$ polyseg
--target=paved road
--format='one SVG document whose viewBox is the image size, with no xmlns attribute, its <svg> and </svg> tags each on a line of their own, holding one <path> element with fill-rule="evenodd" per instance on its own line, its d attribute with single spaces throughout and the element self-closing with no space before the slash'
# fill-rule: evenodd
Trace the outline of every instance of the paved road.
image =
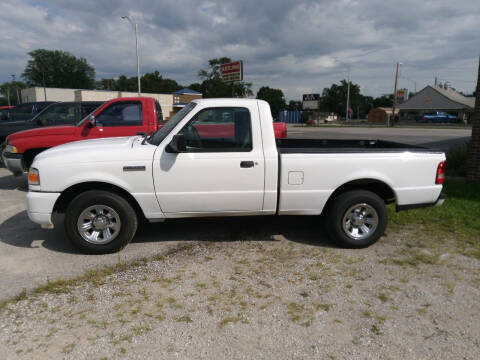
<svg viewBox="0 0 480 360">
<path fill-rule="evenodd" d="M 311 138 L 334 139 L 379 139 L 400 142 L 415 145 L 420 145 L 432 148 L 437 148 L 446 151 L 450 148 L 468 141 L 471 135 L 471 129 L 436 129 L 414 128 L 388 128 L 353 127 L 349 128 L 345 127 L 297 127 L 290 125 L 288 127 L 288 137 L 297 138 Z"/>
</svg>

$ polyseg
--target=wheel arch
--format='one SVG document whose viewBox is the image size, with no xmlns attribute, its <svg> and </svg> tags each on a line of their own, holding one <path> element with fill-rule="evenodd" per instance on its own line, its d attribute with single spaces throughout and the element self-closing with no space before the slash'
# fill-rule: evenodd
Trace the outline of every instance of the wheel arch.
<svg viewBox="0 0 480 360">
<path fill-rule="evenodd" d="M 84 182 L 73 185 L 65 189 L 57 200 L 54 206 L 54 212 L 61 213 L 65 213 L 66 210 L 71 201 L 78 195 L 86 191 L 93 190 L 101 190 L 117 194 L 127 200 L 134 210 L 139 219 L 146 219 L 145 215 L 137 200 L 126 190 L 116 185 L 110 183 L 89 181 L 90 182 Z"/>
<path fill-rule="evenodd" d="M 337 188 L 329 197 L 325 205 L 324 209 L 327 209 L 338 196 L 343 193 L 347 191 L 356 190 L 365 190 L 370 191 L 374 193 L 384 200 L 386 204 L 392 203 L 396 201 L 396 196 L 394 190 L 388 184 L 383 181 L 377 179 L 367 178 L 363 178 L 346 182 Z"/>
</svg>

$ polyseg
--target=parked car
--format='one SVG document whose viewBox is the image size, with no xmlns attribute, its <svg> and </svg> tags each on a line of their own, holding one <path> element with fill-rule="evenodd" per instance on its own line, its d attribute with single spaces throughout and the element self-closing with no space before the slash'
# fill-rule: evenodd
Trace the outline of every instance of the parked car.
<svg viewBox="0 0 480 360">
<path fill-rule="evenodd" d="M 9 114 L 11 110 L 12 108 L 13 110 L 13 106 L 0 106 L 0 125 L 2 120 L 3 121 L 8 120 Z"/>
<path fill-rule="evenodd" d="M 443 200 L 442 189 L 445 166 L 445 153 L 400 143 L 375 140 L 341 140 L 275 139 L 272 115 L 267 102 L 253 99 L 199 99 L 190 103 L 153 135 L 90 140 L 62 145 L 43 152 L 36 157 L 29 172 L 28 213 L 31 220 L 47 228 L 53 227 L 52 216 L 54 212 L 65 214 L 64 224 L 68 238 L 81 250 L 93 253 L 105 253 L 117 251 L 129 243 L 134 236 L 140 219 L 158 222 L 170 218 L 221 216 L 286 215 L 326 215 L 328 230 L 333 237 L 345 245 L 357 248 L 370 245 L 383 235 L 387 224 L 386 204 L 395 202 L 398 210 L 441 204 Z M 223 119 L 222 130 L 208 119 Z"/>
<path fill-rule="evenodd" d="M 52 101 L 45 101 L 41 102 L 32 102 L 24 103 L 17 105 L 10 111 L 9 120 L 12 121 L 22 121 L 32 119 L 35 115 L 39 113 L 49 105 L 55 103 Z"/>
<path fill-rule="evenodd" d="M 92 101 L 87 102 L 62 102 L 50 104 L 39 113 L 31 119 L 27 120 L 11 120 L 0 122 L 0 142 L 3 142 L 8 135 L 24 130 L 40 127 L 69 124 L 75 124 L 99 107 L 104 102 Z"/>
<path fill-rule="evenodd" d="M 88 116 L 75 125 L 54 126 L 45 128 L 40 128 L 22 131 L 8 136 L 3 154 L 3 159 L 6 167 L 16 175 L 20 175 L 29 168 L 35 156 L 46 149 L 62 144 L 75 141 L 97 138 L 125 136 L 132 136 L 140 132 L 145 133 L 151 133 L 155 132 L 164 125 L 161 108 L 158 102 L 152 98 L 142 97 L 134 97 L 130 98 L 121 98 L 110 100 L 96 110 L 92 116 Z M 233 132 L 233 128 L 224 125 L 225 118 L 212 117 L 205 119 L 205 123 L 215 124 L 215 128 L 218 134 Z M 274 126 L 277 137 L 287 137 L 286 124 L 277 122 Z"/>
<path fill-rule="evenodd" d="M 458 116 L 448 114 L 448 113 L 440 111 L 436 111 L 438 112 L 435 112 L 424 114 L 422 118 L 423 122 L 444 123 L 452 123 L 457 122 L 459 121 L 457 117 Z"/>
</svg>

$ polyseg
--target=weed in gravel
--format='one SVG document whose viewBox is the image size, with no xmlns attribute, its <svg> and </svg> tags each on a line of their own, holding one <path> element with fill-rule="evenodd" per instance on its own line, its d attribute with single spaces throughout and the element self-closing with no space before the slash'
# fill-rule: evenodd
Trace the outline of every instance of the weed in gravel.
<svg viewBox="0 0 480 360">
<path fill-rule="evenodd" d="M 376 335 L 381 335 L 382 333 L 380 328 L 377 324 L 373 324 L 370 329 L 371 332 Z"/>
<path fill-rule="evenodd" d="M 244 323 L 248 323 L 248 322 L 244 317 L 243 315 L 239 313 L 237 316 L 228 317 L 224 318 L 220 321 L 219 326 L 221 328 L 223 328 L 230 323 L 236 323 L 240 322 Z"/>
<path fill-rule="evenodd" d="M 122 355 L 125 355 L 127 351 L 124 347 L 121 347 L 119 350 Z"/>
<path fill-rule="evenodd" d="M 456 283 L 453 281 L 443 282 L 442 284 L 451 296 L 453 294 L 455 289 Z"/>
<path fill-rule="evenodd" d="M 326 304 L 319 303 L 315 304 L 315 307 L 318 312 L 318 310 L 322 310 L 326 312 L 327 312 L 331 309 L 333 305 L 331 304 Z"/>
<path fill-rule="evenodd" d="M 71 343 L 69 344 L 64 347 L 63 346 L 62 352 L 65 354 L 70 354 L 72 352 L 76 345 L 75 343 Z"/>
<path fill-rule="evenodd" d="M 371 318 L 372 316 L 372 312 L 369 310 L 364 310 L 363 312 L 363 316 L 367 318 Z"/>
<path fill-rule="evenodd" d="M 386 317 L 381 315 L 376 315 L 376 319 L 378 323 L 382 324 L 386 321 Z"/>
<path fill-rule="evenodd" d="M 379 294 L 378 297 L 381 301 L 383 303 L 385 303 L 389 301 L 390 300 L 389 296 L 385 293 L 383 293 L 383 292 Z"/>
<path fill-rule="evenodd" d="M 152 330 L 149 326 L 143 325 L 134 327 L 131 329 L 134 335 L 137 336 L 141 335 L 148 332 Z"/>
<path fill-rule="evenodd" d="M 207 284 L 202 282 L 198 282 L 194 284 L 194 285 L 198 292 L 199 291 L 207 288 Z"/>
<path fill-rule="evenodd" d="M 176 319 L 177 322 L 179 322 L 192 323 L 193 321 L 190 316 L 186 315 L 184 316 L 182 316 Z"/>
</svg>

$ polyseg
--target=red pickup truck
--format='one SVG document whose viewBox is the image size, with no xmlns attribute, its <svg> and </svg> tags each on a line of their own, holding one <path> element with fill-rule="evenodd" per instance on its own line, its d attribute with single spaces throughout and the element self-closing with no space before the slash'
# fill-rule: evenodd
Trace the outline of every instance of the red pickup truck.
<svg viewBox="0 0 480 360">
<path fill-rule="evenodd" d="M 166 123 L 163 119 L 160 104 L 155 99 L 147 97 L 132 97 L 130 98 L 117 98 L 104 103 L 91 114 L 75 125 L 54 126 L 45 128 L 38 128 L 17 132 L 7 137 L 6 145 L 2 155 L 5 166 L 16 175 L 20 175 L 29 168 L 37 154 L 49 148 L 69 142 L 98 138 L 128 136 L 133 136 L 139 133 L 154 133 Z M 234 129 L 222 124 L 222 119 L 208 119 L 204 122 L 215 122 L 219 137 L 224 137 L 229 133 L 234 134 Z M 287 128 L 285 123 L 274 123 L 275 138 L 287 138 Z M 203 132 L 200 124 L 195 127 L 199 134 Z M 209 133 L 213 134 L 210 127 Z"/>
</svg>

